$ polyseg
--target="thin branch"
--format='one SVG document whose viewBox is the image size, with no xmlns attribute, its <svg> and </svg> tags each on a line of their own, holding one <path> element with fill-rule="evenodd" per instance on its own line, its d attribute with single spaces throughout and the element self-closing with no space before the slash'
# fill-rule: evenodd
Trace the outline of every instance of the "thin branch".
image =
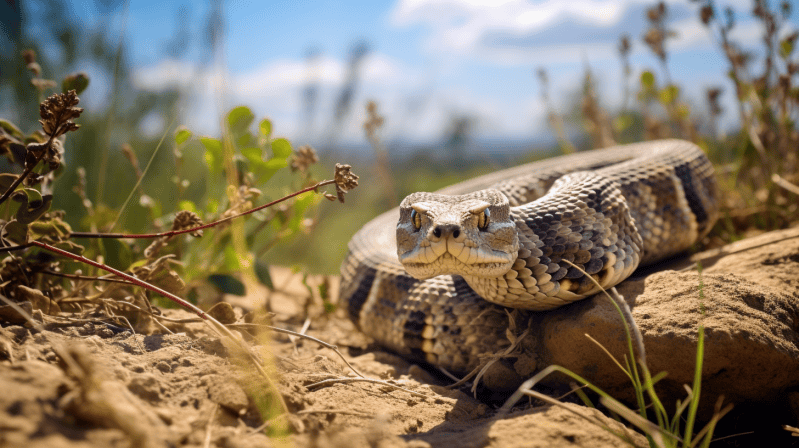
<svg viewBox="0 0 799 448">
<path fill-rule="evenodd" d="M 163 295 L 184 308 L 193 312 L 205 320 L 213 319 L 196 306 L 173 294 L 156 286 L 143 281 L 134 276 L 130 275 L 111 267 L 79 255 L 77 255 L 39 241 L 33 241 L 29 244 L 39 247 L 43 249 L 92 266 L 99 269 L 112 273 L 136 285 L 150 290 L 159 294 Z"/>
<path fill-rule="evenodd" d="M 137 285 L 160 294 L 201 317 L 217 334 L 228 338 L 239 346 L 266 381 L 269 387 L 275 395 L 284 413 L 289 413 L 288 408 L 276 385 L 247 345 L 233 334 L 229 329 L 194 305 L 171 293 L 135 277 L 103 264 L 79 255 L 74 254 L 38 241 L 32 241 L 31 244 L 40 248 L 112 273 Z"/>
<path fill-rule="evenodd" d="M 113 278 L 93 276 L 89 276 L 74 274 L 63 273 L 50 270 L 42 270 L 41 273 L 54 276 L 72 279 L 82 280 L 97 281 L 128 284 L 134 284 L 134 283 L 124 280 Z"/>
<path fill-rule="evenodd" d="M 772 181 L 781 187 L 794 194 L 799 195 L 799 186 L 796 185 L 788 181 L 775 173 L 772 176 Z"/>
<path fill-rule="evenodd" d="M 19 245 L 4 247 L 0 247 L 0 253 L 10 252 L 25 249 L 33 245 L 32 243 L 27 243 Z"/>
<path fill-rule="evenodd" d="M 371 418 L 375 415 L 355 411 L 351 411 L 338 409 L 307 409 L 296 412 L 297 415 L 301 415 L 319 413 L 349 415 L 367 418 Z"/>
<path fill-rule="evenodd" d="M 240 323 L 238 324 L 231 324 L 227 327 L 237 328 L 235 327 L 262 327 L 280 333 L 282 333 L 301 338 L 310 340 L 327 348 L 335 352 L 350 369 L 361 378 L 366 378 L 347 361 L 339 350 L 337 346 L 326 342 L 308 335 L 277 327 L 261 324 Z"/>
<path fill-rule="evenodd" d="M 11 185 L 3 194 L 0 198 L 0 205 L 8 199 L 8 198 L 33 170 L 38 163 L 42 159 L 37 160 L 36 164 L 31 165 L 30 167 L 26 166 L 24 170 L 14 181 Z"/>
<path fill-rule="evenodd" d="M 367 378 L 333 378 L 308 385 L 306 388 L 311 389 L 317 388 L 339 383 L 366 382 L 387 386 L 404 391 L 416 396 L 428 398 L 428 396 L 408 389 L 401 386 L 390 383 L 386 381 Z"/>
<path fill-rule="evenodd" d="M 248 215 L 296 196 L 310 191 L 314 191 L 323 186 L 334 184 L 336 180 L 325 180 L 311 186 L 290 194 L 284 197 L 246 211 L 241 213 L 199 226 L 180 230 L 173 230 L 159 233 L 143 234 L 107 233 L 83 232 L 72 232 L 69 237 L 76 238 L 130 238 L 141 239 L 167 237 L 199 231 L 216 226 L 242 216 Z"/>
</svg>

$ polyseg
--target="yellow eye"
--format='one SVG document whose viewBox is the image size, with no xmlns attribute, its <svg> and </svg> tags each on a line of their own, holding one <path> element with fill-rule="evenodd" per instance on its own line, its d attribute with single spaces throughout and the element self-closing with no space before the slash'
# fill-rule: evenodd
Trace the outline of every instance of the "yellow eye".
<svg viewBox="0 0 799 448">
<path fill-rule="evenodd" d="M 478 215 L 478 228 L 479 230 L 484 231 L 488 228 L 489 222 L 489 215 L 490 217 L 489 209 L 485 208 L 482 213 Z"/>
<path fill-rule="evenodd" d="M 421 227 L 421 218 L 419 214 L 416 210 L 412 210 L 411 213 L 411 220 L 413 225 L 416 230 L 419 230 Z"/>
</svg>

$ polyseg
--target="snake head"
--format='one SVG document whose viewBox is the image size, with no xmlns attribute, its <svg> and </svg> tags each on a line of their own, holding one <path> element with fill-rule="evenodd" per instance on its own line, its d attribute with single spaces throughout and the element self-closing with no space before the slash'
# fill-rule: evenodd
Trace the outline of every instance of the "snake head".
<svg viewBox="0 0 799 448">
<path fill-rule="evenodd" d="M 512 266 L 517 258 L 519 243 L 516 227 L 510 216 L 510 205 L 506 196 L 497 190 L 488 189 L 464 195 L 446 195 L 430 193 L 414 193 L 406 197 L 400 205 L 400 218 L 396 229 L 398 257 L 408 273 L 418 279 L 426 279 L 445 274 L 454 274 L 473 277 L 496 277 L 504 275 Z"/>
</svg>

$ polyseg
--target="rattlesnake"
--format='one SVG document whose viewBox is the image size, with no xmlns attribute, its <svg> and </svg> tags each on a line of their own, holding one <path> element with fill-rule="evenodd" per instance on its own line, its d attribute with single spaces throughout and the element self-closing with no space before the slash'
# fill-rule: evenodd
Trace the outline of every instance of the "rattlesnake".
<svg viewBox="0 0 799 448">
<path fill-rule="evenodd" d="M 641 264 L 648 264 L 685 250 L 708 232 L 718 216 L 718 191 L 711 163 L 697 145 L 681 140 L 663 140 L 615 147 L 557 157 L 485 175 L 432 193 L 411 193 L 398 207 L 371 220 L 350 240 L 348 255 L 343 263 L 340 296 L 352 321 L 366 334 L 388 349 L 457 372 L 469 371 L 480 363 L 480 356 L 507 345 L 508 308 L 546 311 L 595 294 L 599 289 L 583 271 L 607 289 L 627 278 Z"/>
</svg>

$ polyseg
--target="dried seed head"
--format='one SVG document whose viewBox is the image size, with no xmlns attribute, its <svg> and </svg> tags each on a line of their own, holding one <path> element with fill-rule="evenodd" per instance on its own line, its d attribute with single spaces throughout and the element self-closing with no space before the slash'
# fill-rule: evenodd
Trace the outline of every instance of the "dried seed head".
<svg viewBox="0 0 799 448">
<path fill-rule="evenodd" d="M 664 60 L 666 57 L 664 46 L 665 35 L 662 31 L 656 28 L 650 28 L 644 36 L 643 40 L 650 48 L 660 59 Z"/>
<path fill-rule="evenodd" d="M 293 172 L 298 170 L 304 172 L 313 164 L 318 162 L 318 157 L 314 149 L 310 145 L 305 145 L 296 150 L 290 165 Z"/>
<path fill-rule="evenodd" d="M 36 55 L 33 49 L 22 50 L 21 55 L 26 64 L 36 63 Z"/>
<path fill-rule="evenodd" d="M 719 101 L 720 94 L 722 93 L 722 89 L 717 87 L 707 89 L 707 97 L 710 108 L 710 111 L 713 116 L 720 116 L 724 109 L 720 106 Z"/>
<path fill-rule="evenodd" d="M 52 95 L 40 104 L 40 114 L 41 118 L 40 122 L 45 133 L 52 139 L 60 136 L 70 131 L 78 130 L 79 126 L 72 121 L 80 116 L 83 111 L 82 108 L 74 107 L 79 103 L 79 99 L 73 89 L 66 93 L 56 94 Z"/>
<path fill-rule="evenodd" d="M 358 186 L 358 182 L 359 176 L 358 176 L 351 172 L 351 165 L 337 163 L 335 166 L 335 173 L 334 177 L 338 200 L 343 203 L 344 201 L 344 195 L 350 190 Z"/>
<path fill-rule="evenodd" d="M 175 217 L 171 230 L 182 230 L 200 226 L 203 225 L 201 218 L 194 212 L 184 210 L 178 212 Z M 195 237 L 201 237 L 203 233 L 202 229 L 189 233 Z"/>
<path fill-rule="evenodd" d="M 700 18 L 702 22 L 704 25 L 708 25 L 714 16 L 714 11 L 712 6 L 708 5 L 703 7 L 702 7 L 700 11 Z"/>
<path fill-rule="evenodd" d="M 374 136 L 378 129 L 383 126 L 385 120 L 383 116 L 379 115 L 377 109 L 377 103 L 373 101 L 369 101 L 366 106 L 367 112 L 367 119 L 364 124 L 364 128 L 367 134 L 370 138 Z"/>
<path fill-rule="evenodd" d="M 631 47 L 630 39 L 628 35 L 624 34 L 620 39 L 618 47 L 618 50 L 621 56 L 624 57 L 628 55 L 630 51 Z"/>
</svg>

